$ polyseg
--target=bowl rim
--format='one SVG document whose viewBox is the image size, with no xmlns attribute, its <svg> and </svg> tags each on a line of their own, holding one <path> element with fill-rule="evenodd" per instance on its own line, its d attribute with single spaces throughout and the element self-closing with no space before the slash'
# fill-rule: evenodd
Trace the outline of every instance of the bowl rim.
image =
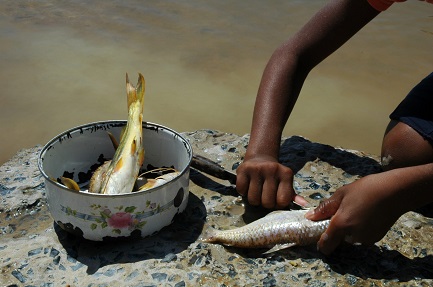
<svg viewBox="0 0 433 287">
<path fill-rule="evenodd" d="M 142 125 L 150 126 L 150 129 L 159 129 L 166 130 L 181 138 L 188 154 L 188 164 L 179 173 L 175 178 L 159 186 L 146 190 L 114 195 L 76 191 L 72 190 L 52 179 L 46 174 L 43 168 L 43 157 L 55 142 L 61 142 L 65 138 L 71 137 L 70 133 L 78 131 L 87 127 L 98 125 L 107 125 L 111 124 L 116 125 L 126 125 L 127 120 L 106 120 L 102 121 L 98 121 L 76 126 L 65 131 L 55 136 L 43 146 L 38 155 L 38 167 L 40 172 L 45 179 L 45 180 L 63 190 L 76 194 L 93 197 L 105 197 L 109 198 L 118 197 L 129 197 L 152 192 L 159 190 L 172 183 L 177 179 L 183 176 L 189 170 L 193 156 L 192 146 L 188 140 L 178 132 L 172 129 L 162 125 L 146 121 L 142 121 Z"/>
</svg>

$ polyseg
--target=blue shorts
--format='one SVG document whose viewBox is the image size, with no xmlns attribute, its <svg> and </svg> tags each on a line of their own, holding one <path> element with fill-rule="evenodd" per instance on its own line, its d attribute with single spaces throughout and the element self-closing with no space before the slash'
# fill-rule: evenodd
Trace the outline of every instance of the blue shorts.
<svg viewBox="0 0 433 287">
<path fill-rule="evenodd" d="M 390 115 L 390 119 L 397 120 L 406 124 L 413 128 L 415 130 L 433 145 L 433 73 L 431 73 L 410 91 L 406 97 Z"/>
</svg>

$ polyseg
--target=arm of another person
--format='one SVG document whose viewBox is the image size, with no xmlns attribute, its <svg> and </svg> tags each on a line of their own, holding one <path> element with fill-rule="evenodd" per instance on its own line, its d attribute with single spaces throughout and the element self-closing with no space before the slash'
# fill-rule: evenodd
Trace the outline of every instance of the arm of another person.
<svg viewBox="0 0 433 287">
<path fill-rule="evenodd" d="M 307 202 L 300 196 L 296 195 L 293 189 L 293 173 L 289 168 L 279 164 L 278 159 L 281 138 L 283 129 L 297 99 L 304 81 L 311 69 L 336 50 L 376 16 L 380 13 L 372 8 L 366 0 L 332 0 L 325 6 L 304 26 L 292 37 L 282 44 L 272 55 L 264 71 L 255 104 L 250 142 L 243 162 L 237 170 L 237 189 L 240 194 L 246 195 L 250 204 L 255 205 L 261 205 L 267 208 L 286 208 L 292 200 L 304 206 Z"/>
</svg>

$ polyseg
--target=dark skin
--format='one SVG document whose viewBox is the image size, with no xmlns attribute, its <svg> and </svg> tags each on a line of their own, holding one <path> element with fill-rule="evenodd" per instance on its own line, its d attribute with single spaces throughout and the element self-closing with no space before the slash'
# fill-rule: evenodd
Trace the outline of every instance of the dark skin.
<svg viewBox="0 0 433 287">
<path fill-rule="evenodd" d="M 307 201 L 295 193 L 293 187 L 293 170 L 278 163 L 278 157 L 282 132 L 297 99 L 304 81 L 313 68 L 342 45 L 380 13 L 365 1 L 355 0 L 332 0 L 324 7 L 298 32 L 279 47 L 273 54 L 264 71 L 255 104 L 250 142 L 243 162 L 237 170 L 237 189 L 240 194 L 246 196 L 250 204 L 272 209 L 286 208 L 292 201 L 305 206 Z M 389 125 L 383 140 L 382 157 L 392 158 L 385 172 L 367 176 L 355 182 L 337 189 L 335 193 L 307 215 L 310 220 L 320 220 L 332 217 L 329 227 L 318 242 L 318 249 L 328 255 L 343 241 L 371 244 L 381 239 L 397 219 L 404 213 L 433 201 L 433 147 L 415 131 L 404 123 L 392 121 Z"/>
</svg>

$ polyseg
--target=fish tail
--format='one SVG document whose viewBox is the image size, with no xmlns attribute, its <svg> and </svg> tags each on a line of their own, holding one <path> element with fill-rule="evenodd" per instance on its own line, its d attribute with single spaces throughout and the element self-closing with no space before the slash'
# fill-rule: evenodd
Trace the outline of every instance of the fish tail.
<svg viewBox="0 0 433 287">
<path fill-rule="evenodd" d="M 145 81 L 143 76 L 140 72 L 137 83 L 137 87 L 135 88 L 133 84 L 130 83 L 129 78 L 127 72 L 126 75 L 126 81 L 127 95 L 127 99 L 128 111 L 132 103 L 138 102 L 140 103 L 140 109 L 142 112 L 144 105 L 145 84 Z"/>
</svg>

